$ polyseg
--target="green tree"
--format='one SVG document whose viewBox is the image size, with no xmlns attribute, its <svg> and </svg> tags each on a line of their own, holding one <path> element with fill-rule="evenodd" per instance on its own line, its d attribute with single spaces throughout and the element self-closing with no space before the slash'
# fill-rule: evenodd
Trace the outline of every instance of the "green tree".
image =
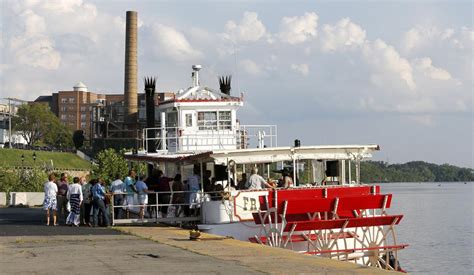
<svg viewBox="0 0 474 275">
<path fill-rule="evenodd" d="M 107 184 L 114 180 L 116 176 L 123 178 L 128 174 L 128 166 L 126 161 L 123 156 L 123 152 L 117 153 L 114 149 L 110 148 L 109 149 L 105 149 L 99 152 L 96 157 L 96 164 L 93 169 L 93 176 L 104 179 Z"/>
<path fill-rule="evenodd" d="M 46 144 L 53 146 L 57 148 L 70 148 L 73 146 L 73 142 L 71 130 L 67 127 L 62 124 L 57 119 L 55 120 L 50 122 L 48 128 L 49 126 L 50 130 L 45 136 L 43 140 Z"/>
<path fill-rule="evenodd" d="M 62 125 L 57 117 L 51 112 L 46 104 L 24 104 L 18 109 L 17 116 L 13 118 L 13 127 L 15 131 L 19 131 L 29 146 L 41 141 L 47 144 L 59 147 L 69 147 L 72 143 L 71 131 L 66 126 Z"/>
</svg>

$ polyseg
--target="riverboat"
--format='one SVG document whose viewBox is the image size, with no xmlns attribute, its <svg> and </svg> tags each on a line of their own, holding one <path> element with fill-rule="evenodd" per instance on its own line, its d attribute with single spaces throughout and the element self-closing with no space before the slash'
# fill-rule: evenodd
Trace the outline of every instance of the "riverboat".
<svg viewBox="0 0 474 275">
<path fill-rule="evenodd" d="M 297 252 L 391 270 L 402 271 L 398 262 L 398 252 L 408 245 L 398 243 L 395 230 L 404 215 L 387 214 L 392 202 L 392 195 L 382 193 L 380 186 L 362 184 L 360 178 L 360 163 L 381 148 L 375 144 L 349 145 L 325 145 L 321 146 L 303 145 L 296 139 L 294 146 L 278 146 L 277 125 L 241 125 L 237 117 L 237 111 L 243 104 L 243 96 L 232 96 L 230 92 L 230 77 L 220 77 L 220 91 L 200 84 L 199 73 L 201 66 L 193 65 L 192 86 L 179 91 L 156 107 L 160 127 L 143 129 L 143 150 L 125 154 L 127 160 L 146 162 L 155 166 L 171 177 L 178 173 L 185 179 L 199 169 L 202 183 L 204 174 L 208 173 L 212 179 L 214 194 L 206 194 L 201 183 L 199 207 L 199 215 L 192 217 L 157 215 L 144 220 L 155 222 L 195 221 L 200 231 L 226 236 L 263 245 L 286 248 Z M 292 178 L 294 184 L 285 188 L 275 187 L 250 190 L 236 188 L 240 179 L 255 166 L 267 180 L 269 185 L 273 185 L 283 172 Z M 157 202 L 156 206 L 181 207 L 182 203 L 174 206 L 172 198 L 177 193 L 170 190 L 171 197 L 165 202 Z M 116 222 L 139 222 L 135 220 L 116 220 Z"/>
</svg>

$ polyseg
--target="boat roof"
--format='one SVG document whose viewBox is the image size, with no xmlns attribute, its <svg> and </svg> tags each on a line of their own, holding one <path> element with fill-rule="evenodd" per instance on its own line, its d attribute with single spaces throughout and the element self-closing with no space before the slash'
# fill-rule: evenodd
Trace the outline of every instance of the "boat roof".
<svg viewBox="0 0 474 275">
<path fill-rule="evenodd" d="M 220 150 L 201 152 L 179 153 L 181 154 L 163 152 L 153 153 L 142 152 L 137 154 L 128 153 L 124 155 L 127 160 L 137 161 L 166 162 L 191 162 L 200 161 L 205 162 L 212 161 L 216 164 L 227 164 L 231 159 L 239 164 L 258 163 L 267 163 L 283 161 L 311 159 L 340 160 L 351 160 L 362 159 L 371 157 L 371 152 L 380 150 L 380 146 L 372 143 L 367 145 L 328 145 L 312 146 L 290 147 L 257 148 L 226 150 Z"/>
</svg>

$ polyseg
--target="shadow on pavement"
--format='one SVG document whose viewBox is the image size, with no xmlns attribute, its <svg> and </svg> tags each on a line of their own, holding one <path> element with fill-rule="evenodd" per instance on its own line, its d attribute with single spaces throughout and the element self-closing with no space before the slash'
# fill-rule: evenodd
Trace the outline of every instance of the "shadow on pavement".
<svg viewBox="0 0 474 275">
<path fill-rule="evenodd" d="M 56 226 L 45 226 L 45 212 L 40 208 L 8 208 L 0 208 L 0 236 L 42 236 L 65 235 L 123 235 L 121 232 L 107 228 L 76 227 L 72 227 L 63 225 Z"/>
</svg>

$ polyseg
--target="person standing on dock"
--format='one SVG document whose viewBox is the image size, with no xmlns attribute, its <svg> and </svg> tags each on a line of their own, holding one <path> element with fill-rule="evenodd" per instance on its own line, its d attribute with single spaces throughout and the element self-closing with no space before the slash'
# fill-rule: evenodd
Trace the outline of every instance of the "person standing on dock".
<svg viewBox="0 0 474 275">
<path fill-rule="evenodd" d="M 92 207 L 92 194 L 91 189 L 92 187 L 95 183 L 95 179 L 92 179 L 87 183 L 83 185 L 82 184 L 83 202 L 83 220 L 84 224 L 88 226 L 93 226 L 90 222 L 91 211 Z"/>
<path fill-rule="evenodd" d="M 67 195 L 67 198 L 70 204 L 71 209 L 66 221 L 66 224 L 69 225 L 78 227 L 80 222 L 80 210 L 83 199 L 83 195 L 81 186 L 79 183 L 80 180 L 78 176 L 73 179 L 73 184 L 70 185 L 69 188 Z"/>
<path fill-rule="evenodd" d="M 123 209 L 122 207 L 124 203 L 124 199 L 125 187 L 124 182 L 121 180 L 119 175 L 117 174 L 114 181 L 110 183 L 110 192 L 112 192 L 113 196 L 113 202 L 114 210 L 113 208 L 114 217 L 115 219 L 119 219 L 123 218 Z"/>
<path fill-rule="evenodd" d="M 61 180 L 57 183 L 58 191 L 57 198 L 57 202 L 58 218 L 60 222 L 65 222 L 69 211 L 68 212 L 67 205 L 68 201 L 67 198 L 67 194 L 69 187 L 68 181 L 68 177 L 66 173 L 62 173 L 60 179 Z"/>
<path fill-rule="evenodd" d="M 140 175 L 135 185 L 138 193 L 138 199 L 140 207 L 139 216 L 140 219 L 143 220 L 145 215 L 145 210 L 146 206 L 148 203 L 148 196 L 149 190 L 148 192 L 148 187 L 144 181 L 142 179 Z"/>
<path fill-rule="evenodd" d="M 134 202 L 134 194 L 138 192 L 137 191 L 135 187 L 135 180 L 136 174 L 134 170 L 130 170 L 127 177 L 125 178 L 124 183 L 127 195 L 126 196 L 126 201 L 127 207 L 126 211 L 127 220 L 129 217 L 129 213 L 132 208 L 133 208 Z"/>
<path fill-rule="evenodd" d="M 57 219 L 56 215 L 57 203 L 57 195 L 58 189 L 56 183 L 54 182 L 55 178 L 54 174 L 52 172 L 48 177 L 48 182 L 45 183 L 44 188 L 45 198 L 43 204 L 43 209 L 46 210 L 46 225 L 49 226 L 50 224 L 50 210 L 52 210 L 53 218 L 53 225 L 56 226 L 57 224 L 56 219 Z"/>
<path fill-rule="evenodd" d="M 109 226 L 109 220 L 108 213 L 105 202 L 105 198 L 106 194 L 105 189 L 103 185 L 103 180 L 99 179 L 97 183 L 92 187 L 93 205 L 93 216 L 94 226 L 97 227 L 99 223 L 99 210 L 102 212 L 104 224 L 105 226 Z"/>
</svg>

